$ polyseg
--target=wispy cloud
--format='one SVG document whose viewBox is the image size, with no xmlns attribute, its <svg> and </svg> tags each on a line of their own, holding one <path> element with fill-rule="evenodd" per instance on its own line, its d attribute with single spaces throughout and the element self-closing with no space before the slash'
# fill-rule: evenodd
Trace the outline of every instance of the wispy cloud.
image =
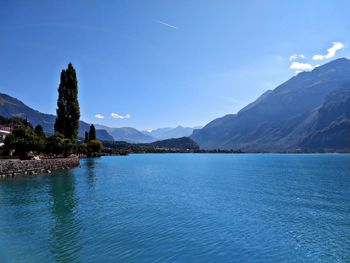
<svg viewBox="0 0 350 263">
<path fill-rule="evenodd" d="M 294 54 L 290 56 L 289 59 L 291 61 L 298 59 L 298 58 L 303 59 L 306 57 L 302 54 Z"/>
<path fill-rule="evenodd" d="M 116 113 L 111 113 L 111 117 L 115 119 L 127 119 L 131 117 L 130 114 L 122 115 L 120 115 Z"/>
<path fill-rule="evenodd" d="M 156 20 L 156 22 L 167 27 L 174 29 L 178 29 L 179 28 L 175 26 L 167 23 L 163 21 L 159 20 Z"/>
<path fill-rule="evenodd" d="M 315 67 L 311 65 L 312 64 L 297 62 L 293 62 L 290 67 L 290 69 L 295 70 L 295 73 L 298 73 L 304 71 L 312 70 Z"/>
<path fill-rule="evenodd" d="M 100 119 L 104 119 L 104 116 L 100 114 L 96 114 L 95 117 L 95 118 Z"/>
<path fill-rule="evenodd" d="M 279 60 L 283 60 L 283 57 L 281 56 L 276 56 L 276 59 Z"/>
<path fill-rule="evenodd" d="M 313 56 L 313 60 L 318 61 L 333 58 L 338 50 L 342 49 L 344 46 L 344 44 L 340 42 L 333 42 L 332 48 L 331 46 L 327 51 L 327 54 L 325 55 L 315 55 Z"/>
</svg>

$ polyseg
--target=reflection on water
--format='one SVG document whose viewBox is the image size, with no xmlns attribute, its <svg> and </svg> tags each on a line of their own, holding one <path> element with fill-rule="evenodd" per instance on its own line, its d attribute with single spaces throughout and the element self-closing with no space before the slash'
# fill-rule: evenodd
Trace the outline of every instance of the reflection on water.
<svg viewBox="0 0 350 263">
<path fill-rule="evenodd" d="M 148 155 L 131 155 L 127 157 L 107 157 L 81 160 L 81 167 L 68 171 L 46 175 L 0 181 L 0 262 L 201 262 L 350 262 L 350 229 L 349 225 L 350 205 L 350 155 L 263 155 L 245 154 L 241 155 L 183 154 L 152 154 Z"/>
<path fill-rule="evenodd" d="M 65 173 L 67 174 L 56 176 L 50 181 L 50 189 L 49 194 L 51 198 L 51 211 L 54 223 L 50 231 L 50 249 L 57 262 L 75 262 L 79 257 L 79 252 L 82 246 L 79 234 L 81 230 L 81 226 L 76 217 L 77 199 L 75 196 L 75 178 L 71 172 Z"/>
<path fill-rule="evenodd" d="M 96 162 L 96 158 L 87 158 L 85 162 L 85 164 L 87 168 L 87 175 L 86 177 L 88 185 L 91 188 L 89 189 L 93 189 L 95 185 L 96 170 L 95 167 Z"/>
</svg>

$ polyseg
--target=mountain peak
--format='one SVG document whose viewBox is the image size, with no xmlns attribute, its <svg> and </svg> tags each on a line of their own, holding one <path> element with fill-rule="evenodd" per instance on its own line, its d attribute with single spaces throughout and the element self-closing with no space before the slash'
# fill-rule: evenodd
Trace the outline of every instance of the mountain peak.
<svg viewBox="0 0 350 263">
<path fill-rule="evenodd" d="M 338 70 L 344 70 L 344 68 L 350 68 L 350 60 L 344 57 L 343 58 L 339 58 L 331 61 L 322 65 L 317 67 L 313 70 L 310 72 L 318 72 L 331 69 Z"/>
<path fill-rule="evenodd" d="M 314 69 L 310 72 L 304 72 L 297 75 L 288 80 L 273 90 L 265 93 L 255 101 L 244 108 L 236 115 L 227 115 L 212 121 L 200 130 L 195 130 L 192 137 L 202 148 L 211 149 L 215 149 L 219 148 L 226 149 L 263 150 L 284 150 L 292 148 L 299 147 L 302 140 L 313 134 L 318 132 L 317 127 L 318 119 L 323 118 L 331 123 L 339 117 L 346 116 L 344 112 L 348 106 L 341 102 L 337 101 L 339 105 L 338 111 L 327 109 L 332 117 L 322 117 L 319 112 L 325 101 L 332 92 L 343 88 L 349 85 L 350 81 L 350 60 L 346 58 L 340 58 L 327 63 Z M 338 130 L 332 136 L 336 137 L 340 134 Z M 335 147 L 349 147 L 344 144 Z M 326 138 L 321 136 L 322 140 Z"/>
</svg>

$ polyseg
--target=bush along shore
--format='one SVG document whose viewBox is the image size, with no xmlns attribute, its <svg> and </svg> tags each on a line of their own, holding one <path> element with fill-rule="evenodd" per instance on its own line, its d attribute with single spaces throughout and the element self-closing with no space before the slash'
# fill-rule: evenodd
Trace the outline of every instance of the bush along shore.
<svg viewBox="0 0 350 263">
<path fill-rule="evenodd" d="M 0 160 L 0 178 L 12 177 L 19 176 L 27 176 L 39 174 L 44 173 L 51 173 L 51 172 L 64 170 L 76 167 L 80 165 L 79 158 L 76 156 L 72 157 L 52 159 L 32 160 Z"/>
</svg>

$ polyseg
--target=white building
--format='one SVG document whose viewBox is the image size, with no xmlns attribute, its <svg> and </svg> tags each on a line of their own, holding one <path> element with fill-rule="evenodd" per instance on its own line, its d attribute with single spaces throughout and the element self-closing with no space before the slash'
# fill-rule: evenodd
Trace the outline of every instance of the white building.
<svg viewBox="0 0 350 263">
<path fill-rule="evenodd" d="M 11 128 L 4 126 L 0 126 L 0 146 L 1 148 L 4 144 L 3 142 L 6 136 L 11 133 Z"/>
</svg>

